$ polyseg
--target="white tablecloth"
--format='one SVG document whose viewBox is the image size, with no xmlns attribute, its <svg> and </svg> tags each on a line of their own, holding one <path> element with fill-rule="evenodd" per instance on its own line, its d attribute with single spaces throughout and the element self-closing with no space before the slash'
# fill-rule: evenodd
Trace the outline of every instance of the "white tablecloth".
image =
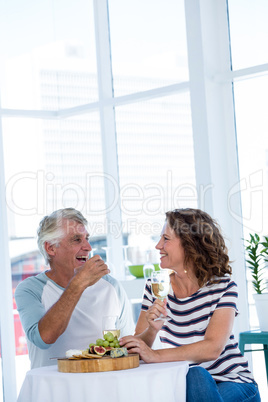
<svg viewBox="0 0 268 402">
<path fill-rule="evenodd" d="M 188 371 L 188 363 L 184 362 L 158 363 L 146 364 L 140 360 L 140 366 L 136 368 L 125 370 L 94 373 L 62 373 L 58 372 L 57 365 L 49 366 L 35 369 L 28 371 L 18 397 L 18 402 L 118 402 L 141 402 L 145 401 L 160 402 L 185 402 L 186 388 L 186 375 Z"/>
</svg>

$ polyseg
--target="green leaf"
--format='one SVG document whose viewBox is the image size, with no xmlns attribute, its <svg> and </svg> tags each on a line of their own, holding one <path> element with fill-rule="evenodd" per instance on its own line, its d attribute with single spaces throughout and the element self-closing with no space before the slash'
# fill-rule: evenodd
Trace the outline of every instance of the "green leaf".
<svg viewBox="0 0 268 402">
<path fill-rule="evenodd" d="M 268 282 L 266 279 L 266 274 L 268 267 L 268 236 L 264 236 L 262 242 L 258 233 L 249 233 L 249 239 L 243 239 L 245 243 L 246 258 L 247 268 L 251 270 L 252 284 L 253 288 L 256 293 L 261 293 L 268 290 Z"/>
</svg>

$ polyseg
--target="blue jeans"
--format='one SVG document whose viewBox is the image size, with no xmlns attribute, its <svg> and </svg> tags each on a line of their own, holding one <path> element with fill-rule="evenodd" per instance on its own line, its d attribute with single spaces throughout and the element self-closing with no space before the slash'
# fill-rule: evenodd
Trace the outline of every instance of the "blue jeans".
<svg viewBox="0 0 268 402">
<path fill-rule="evenodd" d="M 186 402 L 260 402 L 260 397 L 257 384 L 255 383 L 237 383 L 229 381 L 227 382 L 221 382 L 217 383 L 212 377 L 208 371 L 202 367 L 196 366 L 189 369 L 186 379 L 187 390 L 186 391 Z"/>
</svg>

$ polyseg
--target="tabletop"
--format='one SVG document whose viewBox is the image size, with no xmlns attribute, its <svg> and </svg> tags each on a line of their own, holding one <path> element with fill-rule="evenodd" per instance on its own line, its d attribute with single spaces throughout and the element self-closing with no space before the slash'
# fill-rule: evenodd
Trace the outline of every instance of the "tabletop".
<svg viewBox="0 0 268 402">
<path fill-rule="evenodd" d="M 141 401 L 163 402 L 164 400 L 168 402 L 185 402 L 186 398 L 186 376 L 189 366 L 187 362 L 152 363 L 147 364 L 141 361 L 139 367 L 126 370 L 91 373 L 62 373 L 58 371 L 57 365 L 38 368 L 28 371 L 19 394 L 18 402 L 72 402 L 76 401 L 83 402 L 102 402 L 106 401 L 113 402 L 134 402 Z"/>
</svg>

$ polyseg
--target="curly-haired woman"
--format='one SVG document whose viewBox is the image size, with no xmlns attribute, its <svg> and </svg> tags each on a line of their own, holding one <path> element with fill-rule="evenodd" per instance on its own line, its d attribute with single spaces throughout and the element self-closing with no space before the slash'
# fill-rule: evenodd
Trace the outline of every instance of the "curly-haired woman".
<svg viewBox="0 0 268 402">
<path fill-rule="evenodd" d="M 131 353 L 139 353 L 144 362 L 190 361 L 190 368 L 187 375 L 187 402 L 199 401 L 216 402 L 260 401 L 258 387 L 248 367 L 248 362 L 242 355 L 232 333 L 234 318 L 238 313 L 236 305 L 237 293 L 237 286 L 230 278 L 232 272 L 226 246 L 219 227 L 215 221 L 206 213 L 197 209 L 179 209 L 166 213 L 166 221 L 163 228 L 160 239 L 156 247 L 160 252 L 160 268 L 173 270 L 170 276 L 171 287 L 167 299 L 163 302 L 154 297 L 151 290 L 151 280 L 147 281 L 140 315 L 137 323 L 135 336 L 122 337 L 120 343 L 128 348 Z M 158 332 L 164 348 L 156 350 L 151 348 Z M 153 320 L 162 314 L 169 317 L 169 321 Z"/>
</svg>

